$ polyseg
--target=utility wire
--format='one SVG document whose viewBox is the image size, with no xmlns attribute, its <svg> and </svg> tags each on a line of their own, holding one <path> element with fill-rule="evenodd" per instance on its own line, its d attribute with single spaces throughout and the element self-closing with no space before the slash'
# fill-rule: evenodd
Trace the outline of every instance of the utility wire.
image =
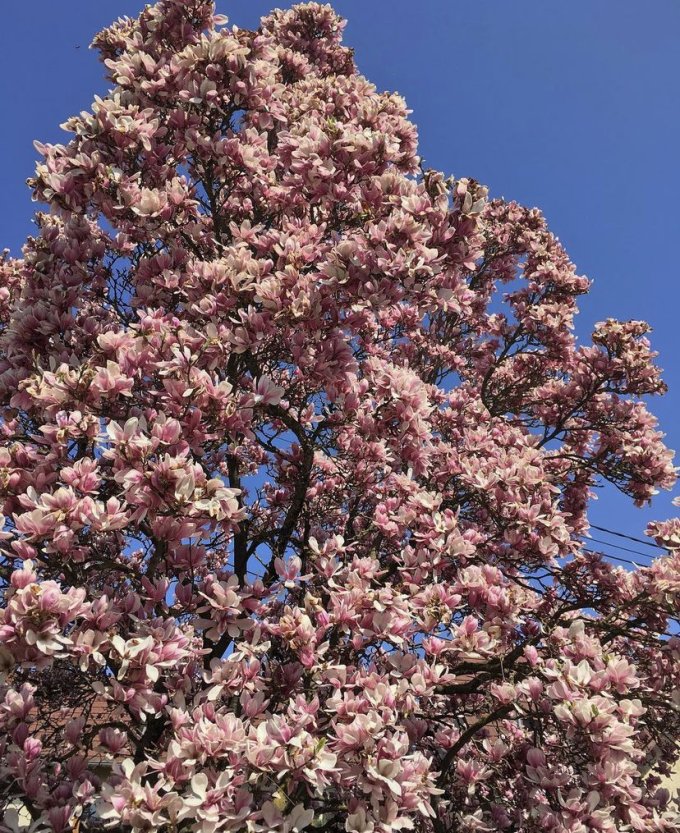
<svg viewBox="0 0 680 833">
<path fill-rule="evenodd" d="M 597 551 L 584 547 L 583 551 L 590 554 L 603 556 L 608 559 L 612 560 L 637 567 L 644 566 L 646 565 L 640 565 L 633 561 L 632 560 L 599 551 Z"/>
<path fill-rule="evenodd" d="M 613 543 L 590 536 L 586 536 L 585 539 L 611 547 L 640 556 L 644 558 L 653 558 L 654 556 L 650 553 L 643 553 L 618 544 Z"/>
<path fill-rule="evenodd" d="M 618 537 L 627 539 L 634 542 L 643 544 L 649 547 L 666 551 L 666 548 L 660 546 L 649 541 L 616 531 L 591 523 L 590 526 L 595 529 Z"/>
</svg>

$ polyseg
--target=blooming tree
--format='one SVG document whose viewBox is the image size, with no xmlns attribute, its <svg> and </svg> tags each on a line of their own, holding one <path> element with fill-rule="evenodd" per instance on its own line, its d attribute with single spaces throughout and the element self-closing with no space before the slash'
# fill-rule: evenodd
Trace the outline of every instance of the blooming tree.
<svg viewBox="0 0 680 833">
<path fill-rule="evenodd" d="M 415 128 L 399 95 L 380 93 L 358 73 L 332 8 L 312 2 L 265 16 L 256 32 L 227 27 L 208 0 L 162 0 L 133 20 L 121 19 L 94 38 L 113 88 L 63 126 L 72 134 L 67 145 L 36 144 L 42 158 L 31 183 L 37 200 L 47 205 L 19 260 L 5 256 L 0 266 L 0 486 L 5 517 L 1 537 L 0 830 L 33 830 L 290 833 L 308 828 L 351 833 L 501 831 L 564 833 L 680 830 L 677 813 L 660 779 L 672 767 L 680 721 L 680 640 L 673 636 L 680 600 L 680 521 L 653 524 L 647 532 L 669 553 L 646 568 L 627 570 L 582 547 L 592 489 L 608 481 L 640 505 L 674 481 L 671 457 L 641 397 L 664 390 L 642 322 L 603 321 L 585 346 L 571 332 L 578 297 L 589 290 L 537 210 L 494 199 L 475 180 L 449 178 L 419 165 Z"/>
</svg>

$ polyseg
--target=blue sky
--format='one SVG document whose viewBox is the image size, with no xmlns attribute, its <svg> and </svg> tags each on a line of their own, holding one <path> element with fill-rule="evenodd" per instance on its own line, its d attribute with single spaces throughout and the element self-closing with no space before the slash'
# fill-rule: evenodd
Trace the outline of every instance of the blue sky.
<svg viewBox="0 0 680 833">
<path fill-rule="evenodd" d="M 680 449 L 680 360 L 677 349 L 679 291 L 677 246 L 680 242 L 680 167 L 676 157 L 680 142 L 680 4 L 675 0 L 573 0 L 569 4 L 536 0 L 425 0 L 417 5 L 411 0 L 336 0 L 334 7 L 349 20 L 345 40 L 355 48 L 360 70 L 380 88 L 399 91 L 406 97 L 420 132 L 420 150 L 427 164 L 458 176 L 471 176 L 490 186 L 491 193 L 541 208 L 581 272 L 595 280 L 592 292 L 583 302 L 577 330 L 587 336 L 594 322 L 606 317 L 648 319 L 671 392 L 651 404 L 671 447 Z M 5 127 L 0 133 L 0 192 L 1 244 L 16 253 L 30 230 L 33 208 L 25 182 L 34 165 L 33 139 L 56 142 L 66 136 L 57 126 L 73 113 L 88 107 L 94 94 L 106 89 L 99 63 L 87 47 L 94 33 L 121 14 L 137 15 L 144 3 L 131 0 L 31 0 L 4 4 L 0 34 L 0 95 Z M 612 490 L 605 490 L 590 512 L 593 522 L 639 536 L 648 519 L 671 516 L 670 495 L 659 495 L 651 509 L 636 510 Z M 250 27 L 273 5 L 262 0 L 218 0 L 218 9 L 239 26 Z"/>
</svg>

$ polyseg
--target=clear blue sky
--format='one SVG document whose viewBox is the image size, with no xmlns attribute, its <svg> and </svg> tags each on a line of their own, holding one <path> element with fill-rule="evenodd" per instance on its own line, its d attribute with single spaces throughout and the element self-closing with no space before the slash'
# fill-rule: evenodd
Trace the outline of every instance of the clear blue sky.
<svg viewBox="0 0 680 833">
<path fill-rule="evenodd" d="M 337 0 L 334 7 L 349 20 L 345 41 L 355 47 L 359 68 L 381 88 L 400 91 L 407 99 L 420 132 L 421 152 L 427 164 L 458 176 L 471 176 L 491 186 L 491 193 L 541 208 L 581 271 L 595 280 L 592 293 L 584 302 L 577 330 L 586 335 L 594 322 L 608 316 L 646 319 L 654 326 L 653 340 L 671 392 L 652 404 L 671 447 L 680 449 L 680 361 L 678 344 L 680 212 L 680 110 L 680 4 L 675 0 L 573 0 L 567 4 L 540 0 L 422 0 Z M 35 163 L 32 139 L 62 140 L 58 124 L 90 104 L 93 94 L 105 89 L 100 65 L 87 47 L 93 34 L 120 14 L 136 15 L 144 3 L 133 0 L 12 0 L 3 5 L 0 32 L 0 97 L 5 127 L 0 133 L 0 217 L 3 223 L 0 244 L 16 252 L 29 231 L 33 207 L 25 183 Z M 660 494 L 651 510 L 633 510 L 629 503 L 608 489 L 590 513 L 593 522 L 639 535 L 647 520 L 673 514 L 669 496 Z M 272 4 L 258 0 L 218 0 L 218 9 L 239 26 L 252 27 Z"/>
</svg>

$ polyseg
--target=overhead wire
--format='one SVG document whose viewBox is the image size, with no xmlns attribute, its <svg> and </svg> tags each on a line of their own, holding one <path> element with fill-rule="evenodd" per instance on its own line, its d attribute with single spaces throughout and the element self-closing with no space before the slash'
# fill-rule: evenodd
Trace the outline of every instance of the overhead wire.
<svg viewBox="0 0 680 833">
<path fill-rule="evenodd" d="M 599 525 L 590 523 L 590 528 L 612 536 L 646 546 L 656 551 L 657 555 L 650 552 L 644 552 L 609 541 L 594 537 L 589 534 L 581 536 L 584 543 L 591 542 L 635 555 L 642 559 L 652 559 L 668 553 L 668 549 L 650 541 Z M 597 551 L 584 547 L 584 551 L 593 554 L 599 554 L 611 560 L 637 567 L 642 566 L 649 566 L 649 561 L 643 561 L 641 565 L 638 562 L 621 555 L 615 555 L 605 550 Z"/>
<path fill-rule="evenodd" d="M 649 560 L 654 558 L 655 554 L 648 552 L 644 552 L 610 541 L 594 537 L 588 533 L 580 536 L 584 544 L 591 542 L 602 545 L 608 548 L 612 548 L 635 555 L 644 560 L 639 564 L 635 561 L 620 554 L 616 555 L 606 550 L 594 550 L 584 545 L 584 551 L 591 554 L 600 555 L 610 560 L 636 567 L 649 566 Z M 595 529 L 601 532 L 647 546 L 655 550 L 660 554 L 668 552 L 665 548 L 636 537 L 594 524 L 590 524 L 590 528 Z"/>
<path fill-rule="evenodd" d="M 599 531 L 603 532 L 638 543 L 657 549 L 665 550 L 666 548 L 647 540 L 616 531 L 591 523 L 590 527 Z"/>
<path fill-rule="evenodd" d="M 590 536 L 584 536 L 585 539 L 611 547 L 640 556 L 644 558 L 653 558 L 654 556 L 650 553 L 643 553 L 621 545 Z"/>
<path fill-rule="evenodd" d="M 622 557 L 617 556 L 610 553 L 603 552 L 590 549 L 584 546 L 583 551 L 590 554 L 603 556 L 610 560 L 616 561 L 625 564 L 637 567 L 644 566 L 649 566 L 647 565 L 641 565 L 629 559 Z"/>
</svg>

